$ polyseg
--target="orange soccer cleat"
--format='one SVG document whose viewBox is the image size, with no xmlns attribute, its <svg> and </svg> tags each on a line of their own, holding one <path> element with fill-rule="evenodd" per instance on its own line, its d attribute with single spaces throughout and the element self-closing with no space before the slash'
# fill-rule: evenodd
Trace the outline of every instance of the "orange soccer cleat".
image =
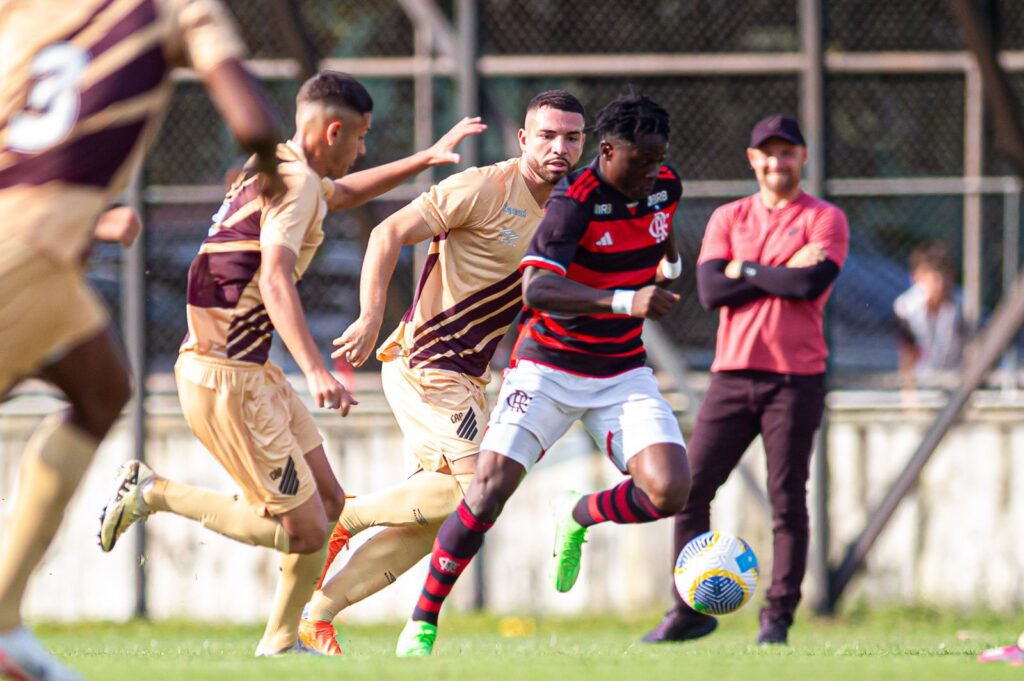
<svg viewBox="0 0 1024 681">
<path fill-rule="evenodd" d="M 322 587 L 328 572 L 335 559 L 342 549 L 348 547 L 350 535 L 344 526 L 339 522 L 333 531 L 328 541 L 328 551 L 322 573 L 316 585 L 316 590 L 320 590 Z"/>
<path fill-rule="evenodd" d="M 334 626 L 331 622 L 302 619 L 299 626 L 299 638 L 301 642 L 319 653 L 328 656 L 341 656 L 343 653 L 337 640 Z"/>
</svg>

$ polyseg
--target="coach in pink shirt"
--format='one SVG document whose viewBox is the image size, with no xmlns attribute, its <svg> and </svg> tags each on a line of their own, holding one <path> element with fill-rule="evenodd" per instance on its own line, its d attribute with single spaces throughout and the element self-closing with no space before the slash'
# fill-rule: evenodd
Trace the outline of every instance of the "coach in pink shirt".
<svg viewBox="0 0 1024 681">
<path fill-rule="evenodd" d="M 809 537 L 806 491 L 813 441 L 824 409 L 826 348 L 822 316 L 833 283 L 847 256 L 849 235 L 846 217 L 840 209 L 801 190 L 800 172 L 807 160 L 806 146 L 796 120 L 775 114 L 756 123 L 746 155 L 759 183 L 759 193 L 719 207 L 708 222 L 698 262 L 697 279 L 699 298 L 706 309 L 719 309 L 720 321 L 710 386 L 700 407 L 689 449 L 693 483 L 688 502 L 675 521 L 676 556 L 689 540 L 710 529 L 710 503 L 754 438 L 761 434 L 767 455 L 767 486 L 773 514 L 774 541 L 771 582 L 760 617 L 759 644 L 785 644 L 801 594 Z M 643 640 L 653 642 L 688 640 L 710 634 L 717 626 L 715 618 L 690 610 L 675 593 L 677 603 Z"/>
</svg>

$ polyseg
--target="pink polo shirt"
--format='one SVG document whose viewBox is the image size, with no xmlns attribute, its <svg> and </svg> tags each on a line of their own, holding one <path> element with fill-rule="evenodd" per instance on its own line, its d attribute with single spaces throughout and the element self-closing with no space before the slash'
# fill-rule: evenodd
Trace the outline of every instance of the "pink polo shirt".
<svg viewBox="0 0 1024 681">
<path fill-rule="evenodd" d="M 842 268 L 848 252 L 849 230 L 845 214 L 834 205 L 802 192 L 797 198 L 783 208 L 769 210 L 756 194 L 722 206 L 714 212 L 706 228 L 698 264 L 717 259 L 750 261 L 772 266 L 781 266 L 806 243 L 813 242 L 822 246 L 828 258 Z M 832 287 L 813 301 L 788 300 L 775 296 L 768 296 L 739 307 L 721 307 L 716 352 L 712 371 L 739 370 L 747 369 L 806 375 L 824 372 L 827 353 L 823 330 L 823 312 Z"/>
</svg>

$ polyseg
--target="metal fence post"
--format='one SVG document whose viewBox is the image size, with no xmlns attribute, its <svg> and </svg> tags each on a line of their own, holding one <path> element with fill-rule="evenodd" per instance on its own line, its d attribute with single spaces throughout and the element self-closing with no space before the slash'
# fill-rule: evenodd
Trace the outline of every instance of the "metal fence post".
<svg viewBox="0 0 1024 681">
<path fill-rule="evenodd" d="M 806 171 L 805 185 L 810 194 L 824 196 L 826 159 L 825 154 L 825 116 L 823 34 L 823 26 L 821 0 L 799 0 L 801 46 L 803 65 L 801 72 L 801 110 L 802 128 L 808 144 L 809 155 Z M 820 592 L 815 608 L 818 612 L 829 614 L 828 599 L 830 574 L 829 555 L 830 547 L 828 441 L 829 415 L 826 408 L 816 439 L 815 454 L 812 460 L 812 484 L 814 491 L 814 503 L 812 509 L 813 550 L 809 561 L 811 573 L 819 586 Z M 830 335 L 826 316 L 826 339 Z"/>
<path fill-rule="evenodd" d="M 122 334 L 134 390 L 128 409 L 131 449 L 131 457 L 140 460 L 145 460 L 145 436 L 146 361 L 145 338 L 146 317 L 145 296 L 145 252 L 146 232 L 144 228 L 133 246 L 123 253 L 120 276 L 120 298 Z M 146 549 L 145 523 L 139 523 L 135 532 L 136 541 L 135 596 L 134 617 L 147 617 L 145 553 Z M 125 194 L 127 201 L 145 222 L 144 207 L 142 200 L 141 167 L 136 172 Z"/>
</svg>

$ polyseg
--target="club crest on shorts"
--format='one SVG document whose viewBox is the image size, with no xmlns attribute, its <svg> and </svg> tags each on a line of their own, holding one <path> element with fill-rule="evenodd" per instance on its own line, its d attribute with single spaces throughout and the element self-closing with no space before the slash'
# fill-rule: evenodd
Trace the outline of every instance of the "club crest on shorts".
<svg viewBox="0 0 1024 681">
<path fill-rule="evenodd" d="M 506 398 L 506 404 L 512 411 L 520 413 L 525 413 L 529 404 L 533 397 L 522 390 L 517 389 Z"/>
</svg>

